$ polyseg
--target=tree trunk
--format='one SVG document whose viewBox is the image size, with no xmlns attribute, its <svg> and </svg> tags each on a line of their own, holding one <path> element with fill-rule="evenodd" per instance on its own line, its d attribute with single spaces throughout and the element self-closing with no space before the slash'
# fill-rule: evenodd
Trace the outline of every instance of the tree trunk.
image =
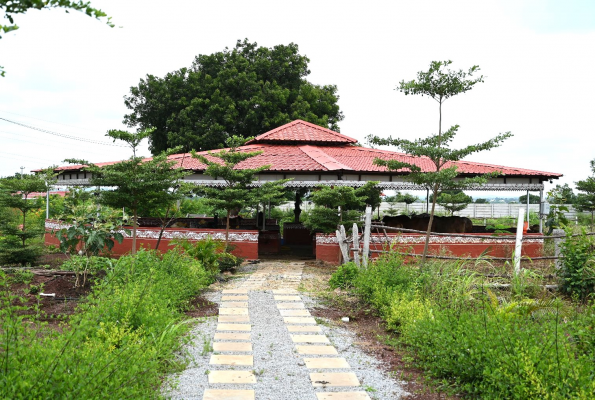
<svg viewBox="0 0 595 400">
<path fill-rule="evenodd" d="M 22 232 L 25 232 L 26 228 L 26 212 L 27 211 L 23 210 L 23 217 Z M 22 237 L 22 244 L 23 248 L 24 248 L 26 244 L 26 239 L 24 234 Z M 26 201 L 26 196 L 25 199 Z"/>
<path fill-rule="evenodd" d="M 170 209 L 171 205 L 168 205 L 164 218 L 162 221 L 159 236 L 157 242 L 155 246 L 155 250 L 158 250 L 162 237 L 163 234 L 166 227 L 173 218 L 172 216 L 172 218 L 168 220 L 168 216 Z"/>
<path fill-rule="evenodd" d="M 225 250 L 227 253 L 228 248 L 229 240 L 230 218 L 230 210 L 227 210 L 226 226 L 225 245 Z M 263 216 L 264 218 L 264 215 Z"/>
<path fill-rule="evenodd" d="M 300 221 L 301 209 L 300 205 L 302 201 L 301 198 L 299 191 L 296 191 L 295 203 L 294 208 L 294 223 L 299 223 Z"/>
<path fill-rule="evenodd" d="M 425 263 L 427 254 L 428 253 L 429 243 L 434 216 L 438 189 L 438 184 L 434 184 L 433 193 L 433 198 L 431 211 L 430 216 L 428 223 L 428 227 L 426 233 L 425 243 L 421 261 L 420 264 L 420 272 L 421 272 Z"/>
<path fill-rule="evenodd" d="M 133 232 L 132 245 L 132 249 L 131 254 L 134 255 L 136 254 L 136 250 L 137 232 L 137 209 L 135 206 L 133 213 Z"/>
</svg>

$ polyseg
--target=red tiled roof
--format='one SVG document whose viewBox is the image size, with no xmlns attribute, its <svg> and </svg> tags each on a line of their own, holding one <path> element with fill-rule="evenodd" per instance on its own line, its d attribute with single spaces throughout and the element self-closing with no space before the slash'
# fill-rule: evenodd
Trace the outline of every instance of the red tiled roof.
<svg viewBox="0 0 595 400">
<path fill-rule="evenodd" d="M 374 164 L 375 158 L 398 160 L 417 165 L 424 171 L 434 171 L 435 167 L 429 158 L 416 158 L 403 153 L 353 146 L 356 140 L 332 131 L 301 120 L 298 120 L 259 136 L 241 147 L 241 151 L 262 151 L 260 155 L 250 158 L 237 165 L 237 169 L 252 168 L 270 165 L 269 172 L 318 172 L 340 170 L 356 173 L 385 173 L 389 171 L 385 168 Z M 499 171 L 503 175 L 509 176 L 540 177 L 548 179 L 561 177 L 563 174 L 465 161 L 458 161 L 448 165 L 457 164 L 459 174 L 476 175 Z M 187 153 L 173 155 L 168 158 L 176 161 L 175 167 L 181 167 L 188 170 L 203 171 L 207 166 Z M 221 150 L 198 152 L 213 162 L 221 162 L 218 158 L 208 155 Z M 81 165 L 61 167 L 56 170 L 80 170 Z M 116 161 L 96 164 L 100 166 L 118 163 Z"/>
<path fill-rule="evenodd" d="M 357 140 L 333 131 L 302 120 L 296 120 L 260 135 L 246 144 L 264 143 L 299 142 L 310 143 L 328 143 L 332 144 L 347 143 L 357 143 Z"/>
<path fill-rule="evenodd" d="M 434 171 L 436 166 L 427 158 L 417 158 L 401 153 L 347 145 L 337 146 L 330 146 L 254 144 L 241 147 L 245 151 L 262 151 L 262 154 L 248 159 L 238 165 L 237 169 L 252 168 L 270 164 L 270 172 L 293 172 L 298 171 L 311 172 L 340 170 L 351 171 L 359 173 L 374 172 L 378 173 L 387 172 L 387 168 L 373 164 L 376 158 L 391 160 L 397 160 L 417 165 L 424 171 Z M 507 176 L 536 176 L 558 178 L 562 174 L 466 161 L 460 161 L 451 164 L 457 165 L 459 173 L 475 175 L 498 171 Z M 191 170 L 200 171 L 207 167 L 198 160 L 193 158 L 186 154 L 180 154 L 170 157 L 178 161 L 176 166 Z M 211 161 L 219 162 L 218 158 L 208 155 L 209 152 L 201 152 L 197 154 L 205 155 Z"/>
</svg>

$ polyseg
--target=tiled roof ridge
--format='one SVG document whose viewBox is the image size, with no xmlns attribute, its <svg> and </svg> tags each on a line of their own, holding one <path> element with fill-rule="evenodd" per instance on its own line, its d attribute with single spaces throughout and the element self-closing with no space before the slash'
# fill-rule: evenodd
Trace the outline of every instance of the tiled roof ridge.
<svg viewBox="0 0 595 400">
<path fill-rule="evenodd" d="M 302 142 L 319 142 L 342 143 L 357 143 L 356 139 L 350 137 L 321 126 L 302 120 L 298 119 L 273 129 L 258 136 L 246 143 L 251 144 L 267 140 L 279 142 L 287 141 Z M 270 137 L 284 130 L 294 127 L 297 125 L 304 125 L 308 127 L 319 131 L 336 138 L 339 140 L 331 140 L 325 141 L 312 138 L 309 132 L 303 132 L 304 136 L 306 136 L 306 140 L 284 139 L 273 139 Z"/>
<path fill-rule="evenodd" d="M 305 145 L 299 147 L 302 152 L 322 166 L 327 170 L 354 170 L 346 165 L 340 162 L 333 157 L 324 152 L 321 148 L 309 145 Z"/>
</svg>

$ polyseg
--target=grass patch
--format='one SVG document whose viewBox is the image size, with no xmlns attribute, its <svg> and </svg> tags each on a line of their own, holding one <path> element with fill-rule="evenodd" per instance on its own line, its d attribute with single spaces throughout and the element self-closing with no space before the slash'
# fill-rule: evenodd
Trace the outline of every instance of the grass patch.
<svg viewBox="0 0 595 400">
<path fill-rule="evenodd" d="M 437 380 L 451 382 L 471 396 L 484 399 L 592 399 L 595 392 L 595 331 L 595 303 L 574 303 L 552 295 L 532 284 L 538 278 L 531 274 L 521 277 L 514 290 L 507 292 L 491 290 L 485 283 L 484 278 L 461 263 L 438 262 L 427 264 L 422 272 L 414 265 L 408 265 L 397 255 L 388 255 L 377 260 L 355 274 L 337 273 L 336 281 L 376 308 L 391 330 L 399 334 L 399 344 L 411 354 L 413 362 Z"/>
<path fill-rule="evenodd" d="M 24 300 L 9 293 L 6 275 L 0 274 L 0 398 L 20 399 L 43 398 L 83 398 L 88 399 L 138 398 L 151 399 L 160 397 L 159 391 L 165 374 L 180 367 L 180 359 L 175 357 L 175 352 L 180 350 L 183 343 L 179 338 L 190 329 L 183 313 L 192 297 L 212 281 L 212 274 L 206 271 L 199 262 L 178 252 L 170 252 L 162 256 L 152 251 L 140 251 L 137 255 L 120 258 L 101 280 L 97 281 L 92 292 L 71 318 L 68 325 L 64 324 L 59 331 L 50 328 L 39 318 L 32 318 L 24 314 Z"/>
</svg>

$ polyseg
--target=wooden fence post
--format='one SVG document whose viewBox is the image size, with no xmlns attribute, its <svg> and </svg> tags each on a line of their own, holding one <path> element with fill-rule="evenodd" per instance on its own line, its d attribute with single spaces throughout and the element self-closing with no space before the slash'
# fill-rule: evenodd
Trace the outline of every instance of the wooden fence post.
<svg viewBox="0 0 595 400">
<path fill-rule="evenodd" d="M 522 248 L 523 227 L 524 223 L 524 209 L 519 207 L 518 212 L 518 219 L 517 224 L 516 239 L 514 255 L 514 275 L 518 274 L 520 271 L 520 264 Z"/>
<path fill-rule="evenodd" d="M 359 236 L 358 227 L 356 223 L 354 223 L 353 226 L 352 230 L 353 244 L 353 258 L 356 265 L 358 267 L 360 266 L 359 247 Z"/>
<path fill-rule="evenodd" d="M 343 258 L 343 263 L 347 263 L 350 259 L 349 254 L 348 244 L 344 242 L 346 241 L 346 235 L 344 226 L 340 224 L 340 229 L 336 231 L 337 238 L 339 246 L 340 247 Z"/>
<path fill-rule="evenodd" d="M 555 257 L 558 257 L 555 261 L 555 269 L 557 270 L 561 269 L 562 265 L 562 261 L 560 260 L 561 252 L 561 246 L 565 238 L 556 238 L 552 240 L 554 240 L 555 252 Z M 560 236 L 565 235 L 565 231 L 562 229 L 555 229 L 551 232 L 553 236 Z"/>
<path fill-rule="evenodd" d="M 372 209 L 369 205 L 366 208 L 365 216 L 364 237 L 362 255 L 362 261 L 363 267 L 368 267 L 368 260 L 370 247 L 371 225 Z"/>
</svg>

